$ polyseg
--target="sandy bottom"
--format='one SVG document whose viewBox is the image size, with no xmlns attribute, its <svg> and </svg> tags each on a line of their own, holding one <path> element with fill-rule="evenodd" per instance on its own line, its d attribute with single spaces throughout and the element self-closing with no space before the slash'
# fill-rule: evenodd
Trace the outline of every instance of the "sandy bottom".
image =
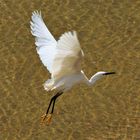
<svg viewBox="0 0 140 140">
<path fill-rule="evenodd" d="M 123 1 L 87 0 L 23 0 L 0 0 L 0 57 L 0 140 L 140 140 L 140 89 L 139 85 L 140 81 L 140 1 L 134 2 Z M 49 74 L 46 69 L 42 64 L 39 59 L 35 49 L 34 40 L 30 33 L 29 23 L 32 11 L 37 9 L 42 11 L 43 17 L 48 27 L 57 40 L 61 34 L 69 30 L 76 30 L 82 46 L 85 56 L 83 64 L 83 69 L 87 75 L 89 77 L 96 72 L 101 70 L 106 71 L 116 71 L 117 75 L 109 76 L 97 82 L 95 86 L 91 88 L 81 84 L 76 86 L 70 91 L 62 96 L 57 100 L 56 106 L 52 122 L 50 126 L 40 126 L 40 116 L 45 112 L 52 95 L 51 93 L 47 94 L 42 85 L 49 77 Z"/>
</svg>

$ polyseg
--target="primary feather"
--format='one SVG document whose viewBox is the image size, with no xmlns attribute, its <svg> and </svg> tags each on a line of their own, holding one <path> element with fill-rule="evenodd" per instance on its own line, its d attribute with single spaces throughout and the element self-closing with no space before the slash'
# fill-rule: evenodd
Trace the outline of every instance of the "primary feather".
<svg viewBox="0 0 140 140">
<path fill-rule="evenodd" d="M 47 28 L 42 18 L 41 13 L 40 13 L 37 11 L 32 13 L 32 18 L 31 16 L 32 21 L 30 22 L 31 26 L 31 32 L 34 37 L 35 35 L 35 43 L 37 47 L 36 49 L 43 64 L 46 66 L 50 73 L 51 73 L 52 69 L 52 65 L 55 54 L 56 46 L 57 42 L 56 41 L 52 35 Z"/>
</svg>

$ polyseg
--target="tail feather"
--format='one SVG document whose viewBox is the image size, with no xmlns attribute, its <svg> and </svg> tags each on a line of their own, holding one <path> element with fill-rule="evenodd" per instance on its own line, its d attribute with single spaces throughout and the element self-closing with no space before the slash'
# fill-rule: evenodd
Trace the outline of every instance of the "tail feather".
<svg viewBox="0 0 140 140">
<path fill-rule="evenodd" d="M 54 83 L 55 82 L 51 79 L 48 79 L 43 85 L 45 90 L 47 91 L 51 91 L 53 87 Z"/>
</svg>

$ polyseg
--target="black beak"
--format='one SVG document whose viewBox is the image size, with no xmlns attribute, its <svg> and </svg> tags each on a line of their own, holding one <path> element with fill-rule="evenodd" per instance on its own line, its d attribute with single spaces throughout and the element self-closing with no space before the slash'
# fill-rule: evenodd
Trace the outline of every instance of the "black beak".
<svg viewBox="0 0 140 140">
<path fill-rule="evenodd" d="M 117 74 L 114 72 L 106 72 L 104 75 Z"/>
</svg>

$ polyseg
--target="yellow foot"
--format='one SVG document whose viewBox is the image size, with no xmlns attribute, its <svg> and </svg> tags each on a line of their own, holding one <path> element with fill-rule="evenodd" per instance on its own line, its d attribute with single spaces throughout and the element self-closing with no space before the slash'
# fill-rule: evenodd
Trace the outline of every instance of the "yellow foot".
<svg viewBox="0 0 140 140">
<path fill-rule="evenodd" d="M 52 119 L 52 114 L 45 114 L 41 116 L 41 124 L 46 124 L 44 123 L 49 124 L 50 124 Z"/>
</svg>

